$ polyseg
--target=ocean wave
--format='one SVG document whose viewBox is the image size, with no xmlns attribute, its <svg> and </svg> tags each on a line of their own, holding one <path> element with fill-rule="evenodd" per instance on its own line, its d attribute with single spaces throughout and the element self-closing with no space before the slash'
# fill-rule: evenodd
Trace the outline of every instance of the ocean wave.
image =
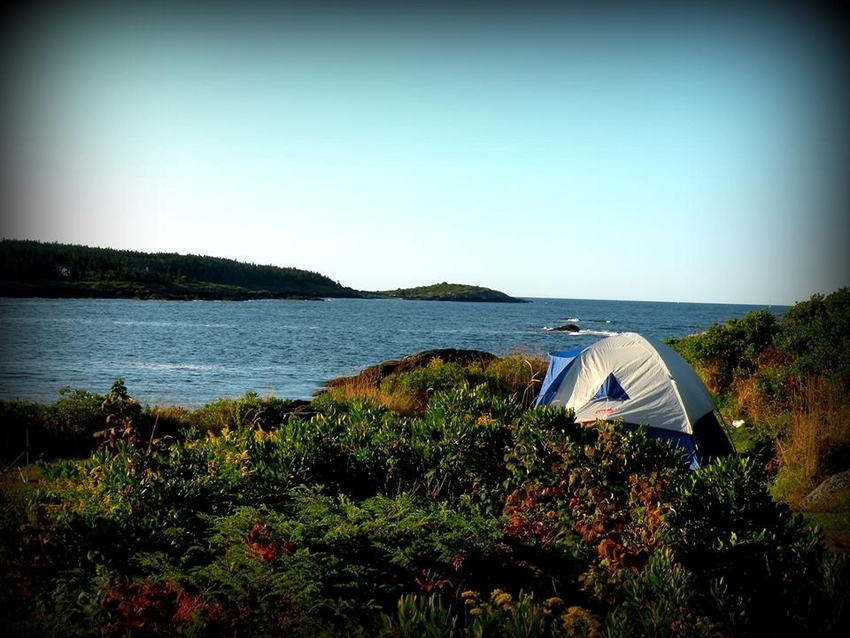
<svg viewBox="0 0 850 638">
<path fill-rule="evenodd" d="M 580 318 L 573 316 L 566 318 L 565 321 L 567 323 L 579 323 L 583 321 L 586 323 L 599 323 L 612 324 L 613 320 L 611 319 L 593 318 L 582 320 Z"/>
<path fill-rule="evenodd" d="M 608 336 L 615 336 L 623 333 L 617 331 L 593 330 L 587 329 L 589 330 L 581 330 L 577 332 L 569 333 L 568 334 L 583 336 L 581 335 Z"/>
<path fill-rule="evenodd" d="M 183 363 L 162 363 L 140 362 L 121 362 L 116 365 L 135 369 L 150 370 L 177 370 L 200 371 L 220 371 L 224 369 L 222 366 L 218 365 Z"/>
<path fill-rule="evenodd" d="M 614 336 L 622 333 L 618 331 L 599 330 L 589 329 L 581 329 L 576 331 L 568 330 L 559 330 L 557 327 L 543 326 L 543 331 L 550 332 L 562 332 L 562 333 L 574 336 L 585 336 L 589 335 L 596 336 Z"/>
<path fill-rule="evenodd" d="M 121 319 L 112 321 L 113 325 L 132 327 L 155 327 L 159 328 L 163 327 L 168 328 L 172 327 L 205 328 L 232 328 L 233 324 L 214 322 L 209 322 L 201 323 L 189 321 L 182 321 L 178 322 L 165 320 L 155 321 Z"/>
</svg>

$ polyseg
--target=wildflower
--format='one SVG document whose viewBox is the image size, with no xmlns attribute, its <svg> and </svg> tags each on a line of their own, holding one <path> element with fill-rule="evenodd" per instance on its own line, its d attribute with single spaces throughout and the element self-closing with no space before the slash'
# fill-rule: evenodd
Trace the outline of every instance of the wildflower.
<svg viewBox="0 0 850 638">
<path fill-rule="evenodd" d="M 499 589 L 495 589 L 491 595 L 491 599 L 495 605 L 505 607 L 509 605 L 512 601 L 512 597 L 510 594 Z"/>
<path fill-rule="evenodd" d="M 600 636 L 600 622 L 587 610 L 578 606 L 571 606 L 562 617 L 562 624 L 568 636 L 578 636 L 595 637 Z"/>
</svg>

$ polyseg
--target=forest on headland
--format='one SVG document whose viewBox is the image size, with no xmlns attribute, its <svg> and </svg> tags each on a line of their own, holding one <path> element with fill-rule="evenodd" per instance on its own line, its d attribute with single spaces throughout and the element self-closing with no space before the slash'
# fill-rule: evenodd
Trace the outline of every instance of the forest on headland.
<svg viewBox="0 0 850 638">
<path fill-rule="evenodd" d="M 26 446 L 36 460 L 27 466 L 20 456 L 5 467 L 0 495 L 0 628 L 5 636 L 525 636 L 845 636 L 850 626 L 850 287 L 797 303 L 780 317 L 765 310 L 669 342 L 704 378 L 729 429 L 737 453 L 692 470 L 663 442 L 614 422 L 580 427 L 566 409 L 533 407 L 547 363 L 517 355 L 498 357 L 451 350 L 418 359 L 418 365 L 383 365 L 331 384 L 309 402 L 254 395 L 220 399 L 197 409 L 139 404 L 120 378 L 104 396 L 82 389 L 64 391 L 55 403 L 0 402 L 4 458 Z"/>
<path fill-rule="evenodd" d="M 224 258 L 168 253 L 152 253 L 25 240 L 0 240 L 0 296 L 157 298 L 164 299 L 213 299 L 236 300 L 270 298 L 358 297 L 363 295 L 316 272 L 266 265 L 248 264 Z"/>
<path fill-rule="evenodd" d="M 447 282 L 432 285 L 378 292 L 377 294 L 382 296 L 418 300 L 490 302 L 511 303 L 523 303 L 528 301 L 526 300 L 509 296 L 502 292 L 479 286 L 447 283 Z"/>
<path fill-rule="evenodd" d="M 519 302 L 524 301 L 481 286 L 445 283 L 385 292 L 357 291 L 316 272 L 266 265 L 249 264 L 226 258 L 168 253 L 153 253 L 24 240 L 1 239 L 0 244 L 0 296 L 12 297 L 173 299 L 194 300 L 301 299 L 395 297 L 407 299 L 488 302 Z"/>
</svg>

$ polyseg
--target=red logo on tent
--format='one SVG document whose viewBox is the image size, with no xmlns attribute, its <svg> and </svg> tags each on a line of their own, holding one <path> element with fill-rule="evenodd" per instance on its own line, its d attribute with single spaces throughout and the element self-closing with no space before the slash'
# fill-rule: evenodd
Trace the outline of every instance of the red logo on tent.
<svg viewBox="0 0 850 638">
<path fill-rule="evenodd" d="M 595 411 L 595 415 L 611 414 L 617 411 L 617 408 L 611 407 L 607 408 L 601 408 Z"/>
</svg>

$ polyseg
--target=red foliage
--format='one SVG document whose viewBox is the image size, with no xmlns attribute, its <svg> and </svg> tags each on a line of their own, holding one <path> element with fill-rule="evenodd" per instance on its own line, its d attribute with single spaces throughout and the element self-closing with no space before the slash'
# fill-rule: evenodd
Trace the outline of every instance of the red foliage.
<svg viewBox="0 0 850 638">
<path fill-rule="evenodd" d="M 540 519 L 541 500 L 550 502 L 554 499 L 550 495 L 544 496 L 548 491 L 556 488 L 545 488 L 541 490 L 536 486 L 527 486 L 524 494 L 517 489 L 507 497 L 504 513 L 509 517 L 504 529 L 507 534 L 522 541 L 528 540 L 533 538 L 538 540 L 542 546 L 548 545 L 558 532 L 556 516 L 548 516 L 545 521 Z"/>
<path fill-rule="evenodd" d="M 119 613 L 120 619 L 103 628 L 103 635 L 131 635 L 133 629 L 145 629 L 151 632 L 167 632 L 172 626 L 177 608 L 177 594 L 169 583 L 157 583 L 147 582 L 137 583 L 115 583 L 101 602 L 102 609 Z"/>
<path fill-rule="evenodd" d="M 279 556 L 292 554 L 294 547 L 293 543 L 286 539 L 278 539 L 274 538 L 272 529 L 265 523 L 261 521 L 257 521 L 247 535 L 245 541 L 248 547 L 256 553 L 267 562 L 271 562 L 275 558 Z"/>
<path fill-rule="evenodd" d="M 196 612 L 204 606 L 199 596 L 193 596 L 183 591 L 177 592 L 176 609 L 173 618 L 176 623 L 193 623 Z"/>
<path fill-rule="evenodd" d="M 176 590 L 171 583 L 137 582 L 124 582 L 113 585 L 101 602 L 101 609 L 119 619 L 104 626 L 101 632 L 103 636 L 125 636 L 141 634 L 146 635 L 166 636 L 182 634 L 180 627 L 193 624 L 201 616 L 214 622 L 219 621 L 220 609 L 217 604 L 207 605 L 199 595 L 193 595 L 183 590 Z"/>
<path fill-rule="evenodd" d="M 429 568 L 422 569 L 419 576 L 414 577 L 414 581 L 423 593 L 430 594 L 442 592 L 454 586 L 451 580 L 438 578 Z"/>
<path fill-rule="evenodd" d="M 571 487 L 565 479 L 552 486 L 542 488 L 536 485 L 526 485 L 524 490 L 517 490 L 508 496 L 504 510 L 508 520 L 504 528 L 506 533 L 521 541 L 536 539 L 542 547 L 548 545 L 567 524 L 588 544 L 596 549 L 605 570 L 611 573 L 624 569 L 641 570 L 657 544 L 656 534 L 663 527 L 661 502 L 664 483 L 655 475 L 646 478 L 630 475 L 624 479 L 629 488 L 627 492 L 620 490 L 616 494 L 597 485 L 578 493 L 579 486 Z"/>
</svg>

